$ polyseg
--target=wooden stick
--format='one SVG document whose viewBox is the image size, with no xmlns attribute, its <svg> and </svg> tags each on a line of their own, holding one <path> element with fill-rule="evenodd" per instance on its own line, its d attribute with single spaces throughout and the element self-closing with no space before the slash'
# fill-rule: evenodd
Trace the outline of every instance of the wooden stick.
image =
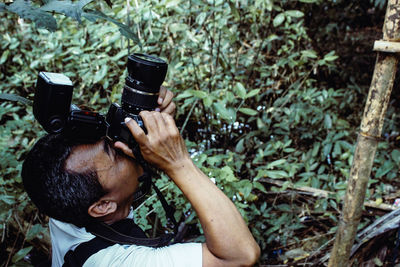
<svg viewBox="0 0 400 267">
<path fill-rule="evenodd" d="M 373 50 L 379 52 L 387 52 L 396 53 L 400 53 L 400 42 L 392 42 L 380 40 L 376 41 L 375 41 L 374 45 Z"/>
<path fill-rule="evenodd" d="M 365 108 L 354 155 L 343 207 L 334 244 L 328 266 L 334 267 L 339 266 L 348 266 L 350 252 L 353 245 L 357 230 L 362 214 L 362 208 L 377 146 L 378 140 L 381 134 L 384 118 L 392 89 L 395 75 L 397 69 L 398 59 L 397 55 L 392 53 L 378 53 L 373 76 Z M 398 41 L 400 38 L 399 26 L 400 19 L 399 15 L 400 9 L 400 0 L 389 0 L 385 17 L 383 32 L 383 41 Z"/>
</svg>

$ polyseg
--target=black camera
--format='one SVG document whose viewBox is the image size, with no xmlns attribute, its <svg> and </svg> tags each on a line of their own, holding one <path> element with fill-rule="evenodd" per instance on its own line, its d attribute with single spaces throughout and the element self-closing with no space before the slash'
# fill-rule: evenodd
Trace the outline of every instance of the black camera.
<svg viewBox="0 0 400 267">
<path fill-rule="evenodd" d="M 168 66 L 165 61 L 156 57 L 144 54 L 135 53 L 129 56 L 127 65 L 128 71 L 121 98 L 121 106 L 116 103 L 112 103 L 105 117 L 97 112 L 78 108 L 77 106 L 71 104 L 73 88 L 71 80 L 63 74 L 46 72 L 39 72 L 34 100 L 33 111 L 35 117 L 48 133 L 61 133 L 70 139 L 82 142 L 94 142 L 105 136 L 114 141 L 121 141 L 127 144 L 132 149 L 136 143 L 133 137 L 124 122 L 125 117 L 131 117 L 146 131 L 143 122 L 138 114 L 143 110 L 153 110 L 157 107 L 157 103 L 160 87 L 165 78 Z"/>
</svg>

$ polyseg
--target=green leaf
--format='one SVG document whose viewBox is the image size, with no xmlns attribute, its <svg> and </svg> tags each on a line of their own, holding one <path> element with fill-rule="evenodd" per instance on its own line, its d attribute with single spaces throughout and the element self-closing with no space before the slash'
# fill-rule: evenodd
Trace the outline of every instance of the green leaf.
<svg viewBox="0 0 400 267">
<path fill-rule="evenodd" d="M 18 95 L 14 94 L 12 94 L 0 93 L 0 100 L 16 101 L 24 104 L 27 105 L 31 106 L 33 103 L 32 101 Z"/>
<path fill-rule="evenodd" d="M 182 31 L 186 31 L 188 30 L 188 26 L 187 24 L 179 23 L 171 23 L 169 26 L 169 30 L 173 33 L 181 32 Z"/>
<path fill-rule="evenodd" d="M 127 51 L 125 50 L 121 50 L 119 53 L 114 56 L 110 58 L 113 61 L 117 61 L 128 56 L 127 53 Z"/>
<path fill-rule="evenodd" d="M 32 6 L 30 1 L 19 0 L 15 0 L 12 4 L 5 7 L 9 11 L 15 13 L 22 18 L 32 20 L 35 24 L 37 28 L 44 28 L 50 31 L 55 31 L 57 28 L 57 23 L 54 17 L 46 12 L 36 7 Z"/>
<path fill-rule="evenodd" d="M 320 148 L 321 143 L 320 142 L 316 142 L 313 147 L 312 154 L 313 157 L 316 157 Z"/>
<path fill-rule="evenodd" d="M 227 109 L 223 103 L 219 102 L 215 103 L 213 103 L 213 107 L 214 107 L 217 114 L 219 116 L 223 119 L 227 121 L 227 122 L 231 122 L 236 120 L 236 115 L 233 109 Z"/>
<path fill-rule="evenodd" d="M 275 167 L 286 163 L 288 161 L 285 159 L 280 159 L 275 161 L 274 161 L 268 164 L 267 164 L 266 168 L 269 169 L 273 169 Z"/>
<path fill-rule="evenodd" d="M 266 128 L 266 124 L 263 122 L 261 118 L 257 118 L 257 127 L 258 129 L 262 129 Z"/>
<path fill-rule="evenodd" d="M 276 208 L 281 211 L 286 212 L 291 212 L 292 210 L 291 206 L 287 204 L 279 204 L 281 205 L 277 205 Z"/>
<path fill-rule="evenodd" d="M 287 10 L 289 11 L 285 11 L 285 14 L 291 17 L 300 18 L 304 16 L 304 13 L 298 10 Z"/>
<path fill-rule="evenodd" d="M 21 260 L 22 259 L 32 250 L 33 246 L 30 246 L 19 250 L 12 258 L 12 262 L 15 263 Z"/>
<path fill-rule="evenodd" d="M 400 165 L 400 150 L 394 149 L 396 150 L 393 150 L 391 154 L 392 160 L 396 162 L 397 165 Z"/>
<path fill-rule="evenodd" d="M 237 144 L 235 148 L 235 151 L 238 153 L 243 153 L 245 149 L 244 146 L 244 138 L 240 140 Z"/>
<path fill-rule="evenodd" d="M 1 12 L 5 10 L 6 10 L 6 5 L 4 3 L 0 3 L 0 12 Z"/>
<path fill-rule="evenodd" d="M 15 204 L 15 198 L 12 196 L 2 194 L 1 196 L 0 194 L 0 200 L 9 205 L 11 205 Z"/>
<path fill-rule="evenodd" d="M 253 184 L 254 188 L 258 189 L 259 190 L 264 193 L 267 193 L 267 191 L 264 186 L 264 185 L 258 182 L 254 182 Z"/>
<path fill-rule="evenodd" d="M 126 25 L 116 20 L 109 17 L 103 13 L 99 11 L 95 10 L 90 10 L 82 13 L 82 16 L 92 22 L 96 22 L 97 19 L 103 19 L 108 21 L 114 24 L 119 27 L 119 30 L 122 35 L 129 39 L 133 41 L 141 47 L 142 46 L 140 41 L 137 35 Z"/>
<path fill-rule="evenodd" d="M 273 22 L 273 26 L 276 27 L 277 27 L 283 23 L 285 19 L 285 14 L 283 13 L 278 14 L 274 19 Z"/>
<path fill-rule="evenodd" d="M 212 104 L 214 99 L 209 95 L 203 99 L 203 102 L 206 107 L 211 107 Z"/>
<path fill-rule="evenodd" d="M 317 58 L 317 55 L 315 51 L 313 50 L 304 50 L 302 51 L 301 52 L 301 53 L 303 57 L 312 58 Z"/>
<path fill-rule="evenodd" d="M 324 120 L 324 124 L 326 129 L 331 129 L 332 127 L 332 120 L 330 115 L 329 114 L 325 114 Z"/>
<path fill-rule="evenodd" d="M 80 0 L 79 2 L 73 3 L 72 1 L 68 0 L 50 0 L 44 5 L 40 8 L 41 10 L 51 12 L 61 13 L 76 20 L 80 23 L 81 23 L 81 17 L 83 12 L 82 8 L 94 0 Z"/>
<path fill-rule="evenodd" d="M 392 161 L 385 161 L 383 165 L 377 171 L 375 175 L 376 178 L 378 178 L 382 177 L 392 170 L 395 167 Z"/>
<path fill-rule="evenodd" d="M 181 0 L 167 0 L 165 4 L 166 9 L 167 8 L 169 8 L 179 5 L 181 2 Z"/>
<path fill-rule="evenodd" d="M 29 241 L 36 237 L 44 231 L 47 229 L 40 224 L 34 224 L 29 230 L 25 237 L 27 241 Z"/>
<path fill-rule="evenodd" d="M 200 99 L 203 99 L 207 97 L 209 95 L 206 92 L 198 90 L 192 90 L 190 91 L 192 95 Z"/>
<path fill-rule="evenodd" d="M 253 188 L 253 184 L 248 180 L 247 179 L 243 179 L 238 183 L 239 187 L 239 191 L 243 194 L 244 198 L 248 198 Z"/>
<path fill-rule="evenodd" d="M 327 61 L 333 61 L 337 59 L 338 57 L 339 56 L 335 55 L 335 51 L 332 51 L 330 52 L 324 56 L 324 60 Z"/>
<path fill-rule="evenodd" d="M 252 90 L 248 93 L 246 94 L 245 99 L 252 97 L 256 95 L 260 92 L 260 89 L 254 89 Z"/>
<path fill-rule="evenodd" d="M 106 76 L 108 72 L 108 66 L 107 64 L 103 64 L 100 70 L 96 72 L 94 76 L 93 83 L 97 83 L 104 79 L 105 75 Z"/>
<path fill-rule="evenodd" d="M 330 143 L 326 144 L 323 148 L 323 155 L 327 156 L 327 155 L 331 153 L 332 147 L 333 146 L 332 143 Z"/>
<path fill-rule="evenodd" d="M 3 64 L 7 59 L 10 52 L 10 50 L 5 50 L 7 51 L 4 51 L 0 59 L 0 64 Z"/>
<path fill-rule="evenodd" d="M 177 98 L 177 100 L 186 98 L 191 97 L 193 96 L 193 92 L 195 92 L 195 90 L 187 90 L 183 91 L 184 92 L 178 94 L 175 98 L 176 100 Z"/>
<path fill-rule="evenodd" d="M 307 3 L 315 3 L 318 1 L 316 0 L 299 0 L 300 2 Z"/>
<path fill-rule="evenodd" d="M 235 93 L 242 99 L 244 99 L 246 96 L 246 90 L 242 84 L 243 83 L 237 82 L 239 83 L 236 83 L 235 89 Z"/>
<path fill-rule="evenodd" d="M 228 166 L 224 166 L 221 170 L 221 176 L 220 178 L 229 182 L 233 182 L 238 180 L 235 176 L 232 169 Z"/>
<path fill-rule="evenodd" d="M 229 3 L 229 7 L 230 5 L 231 12 L 236 20 L 239 20 L 240 18 L 240 14 L 234 3 L 232 1 L 228 1 Z"/>
<path fill-rule="evenodd" d="M 260 170 L 258 174 L 257 175 L 258 179 L 260 177 L 265 177 L 274 179 L 285 178 L 289 178 L 289 177 L 288 173 L 282 170 Z"/>
<path fill-rule="evenodd" d="M 254 116 L 258 114 L 258 111 L 248 108 L 240 108 L 239 111 L 247 115 Z"/>
</svg>

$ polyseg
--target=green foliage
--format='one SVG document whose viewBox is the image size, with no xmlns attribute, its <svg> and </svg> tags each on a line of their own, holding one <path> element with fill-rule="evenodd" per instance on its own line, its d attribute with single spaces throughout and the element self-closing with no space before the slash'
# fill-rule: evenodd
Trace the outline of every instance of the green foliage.
<svg viewBox="0 0 400 267">
<path fill-rule="evenodd" d="M 31 20 L 35 23 L 36 27 L 39 27 L 47 29 L 51 31 L 55 31 L 57 27 L 56 19 L 42 9 L 37 8 L 31 5 L 29 1 L 21 0 L 17 0 L 8 6 L 4 6 L 4 9 L 17 14 L 22 18 Z"/>
<path fill-rule="evenodd" d="M 90 21 L 94 22 L 98 19 L 103 19 L 112 23 L 119 27 L 120 33 L 127 38 L 132 40 L 140 44 L 140 42 L 136 34 L 126 25 L 106 15 L 98 10 L 88 10 L 84 11 L 84 7 L 94 1 L 92 0 L 81 0 L 77 2 L 73 2 L 69 0 L 49 0 L 45 1 L 45 4 L 39 7 L 34 6 L 30 0 L 16 0 L 9 4 L 0 3 L 0 12 L 4 11 L 8 11 L 16 14 L 22 18 L 30 20 L 34 22 L 37 28 L 44 28 L 53 32 L 57 29 L 57 20 L 49 13 L 55 13 L 62 14 L 75 20 L 82 24 L 81 18 L 82 16 L 86 18 Z"/>
<path fill-rule="evenodd" d="M 0 95 L 17 93 L 32 100 L 36 76 L 42 70 L 64 73 L 71 78 L 75 87 L 73 103 L 104 112 L 111 102 L 119 101 L 121 89 L 124 83 L 128 41 L 120 36 L 127 36 L 136 41 L 130 50 L 154 54 L 166 59 L 170 63 L 165 85 L 175 92 L 178 109 L 176 118 L 194 161 L 237 206 L 263 250 L 262 262 L 266 262 L 276 247 L 302 245 L 302 233 L 308 233 L 310 218 L 324 230 L 309 235 L 321 234 L 333 236 L 341 199 L 345 191 L 366 89 L 353 80 L 362 77 L 354 69 L 342 63 L 339 50 L 324 39 L 338 37 L 329 30 L 347 28 L 343 23 L 330 23 L 319 28 L 322 16 L 319 10 L 346 4 L 346 13 L 356 4 L 337 1 L 302 0 L 298 1 L 232 1 L 212 0 L 206 1 L 154 0 L 135 3 L 132 28 L 120 22 L 126 20 L 127 8 L 123 2 L 115 2 L 112 13 L 81 9 L 91 1 L 47 1 L 42 7 L 34 7 L 24 0 L 10 5 L 0 4 L 0 11 L 29 4 L 24 14 L 37 24 L 50 22 L 40 22 L 38 12 L 55 11 L 79 21 L 84 16 L 79 27 L 68 18 L 56 15 L 60 28 L 51 33 L 43 29 L 36 29 L 9 12 L 4 12 L 0 38 Z M 34 120 L 31 109 L 19 104 L 2 102 L 0 108 L 1 150 L 0 203 L 0 226 L 3 233 L 12 235 L 11 219 L 16 217 L 32 223 L 32 227 L 24 228 L 23 235 L 26 241 L 19 243 L 10 260 L 17 263 L 32 249 L 37 237 L 45 232 L 45 225 L 31 205 L 23 191 L 19 173 L 24 156 L 33 143 L 44 133 Z M 389 137 L 380 146 L 375 161 L 368 197 L 373 200 L 394 191 L 391 184 L 398 176 L 400 165 L 400 150 Z M 146 230 L 159 232 L 171 228 L 154 193 L 135 209 L 138 224 Z M 189 224 L 201 234 L 200 225 L 189 204 L 180 191 L 165 175 L 155 182 L 176 208 L 175 217 Z M 301 196 L 289 189 L 302 186 L 330 191 L 330 198 L 314 198 Z M 396 133 L 400 127 L 398 114 L 392 106 L 388 111 L 388 121 L 384 133 Z M 113 25 L 97 22 L 100 18 L 119 26 L 119 33 Z M 328 240 L 322 236 L 316 243 L 321 245 Z"/>
</svg>

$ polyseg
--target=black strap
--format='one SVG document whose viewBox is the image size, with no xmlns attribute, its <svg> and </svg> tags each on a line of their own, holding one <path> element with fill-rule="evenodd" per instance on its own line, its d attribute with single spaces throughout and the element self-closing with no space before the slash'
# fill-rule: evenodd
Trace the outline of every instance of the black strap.
<svg viewBox="0 0 400 267">
<path fill-rule="evenodd" d="M 64 257 L 64 262 L 63 267 L 78 267 L 83 266 L 83 265 L 90 256 L 105 248 L 115 244 L 97 237 L 95 237 L 95 238 L 87 242 L 82 243 L 74 250 L 69 250 Z"/>
<path fill-rule="evenodd" d="M 94 223 L 85 227 L 87 231 L 100 238 L 113 243 L 114 244 L 123 244 L 132 245 L 132 244 L 141 246 L 156 247 L 160 247 L 168 245 L 172 239 L 173 239 L 174 235 L 170 234 L 163 235 L 159 237 L 155 238 L 137 237 L 124 234 L 106 224 L 102 223 Z"/>
</svg>

